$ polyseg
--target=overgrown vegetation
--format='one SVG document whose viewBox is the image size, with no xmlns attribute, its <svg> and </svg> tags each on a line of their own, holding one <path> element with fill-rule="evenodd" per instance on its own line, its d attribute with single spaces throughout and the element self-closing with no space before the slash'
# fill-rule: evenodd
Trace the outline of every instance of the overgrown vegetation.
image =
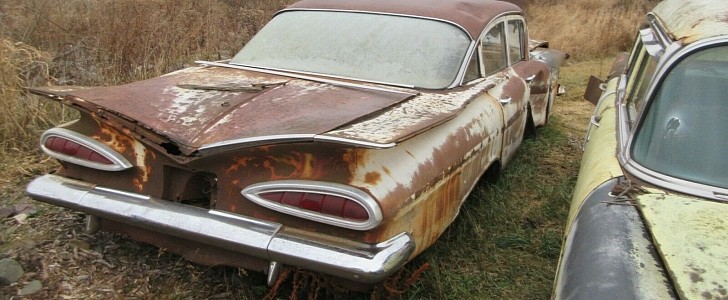
<svg viewBox="0 0 728 300">
<path fill-rule="evenodd" d="M 546 39 L 555 47 L 566 51 L 572 55 L 572 59 L 580 60 L 606 57 L 611 56 L 620 51 L 628 51 L 634 40 L 638 28 L 644 21 L 644 14 L 658 2 L 657 0 L 531 0 L 526 12 L 529 23 L 529 32 L 532 37 Z"/>
<path fill-rule="evenodd" d="M 525 142 L 514 160 L 495 183 L 481 183 L 464 206 L 459 218 L 434 246 L 407 266 L 403 273 L 405 279 L 423 266 L 430 266 L 402 297 L 409 299 L 529 299 L 548 298 L 561 242 L 562 228 L 578 166 L 582 136 L 592 106 L 579 99 L 589 74 L 605 75 L 615 52 L 627 50 L 645 11 L 655 4 L 654 0 L 513 0 L 526 9 L 531 37 L 550 40 L 551 47 L 568 51 L 573 57 L 560 74 L 570 93 L 557 100 L 550 125 L 538 132 L 537 138 Z M 7 0 L 0 2 L 0 137 L 0 166 L 6 176 L 0 179 L 0 206 L 29 201 L 21 192 L 27 180 L 51 168 L 54 162 L 42 157 L 37 149 L 38 134 L 48 127 L 73 118 L 73 113 L 54 103 L 25 94 L 22 87 L 40 85 L 98 85 L 119 84 L 160 75 L 183 67 L 198 59 L 212 60 L 229 58 L 269 19 L 273 12 L 295 0 L 205 0 L 199 1 L 153 0 Z M 37 203 L 41 208 L 40 217 L 28 219 L 25 224 L 0 220 L 0 258 L 13 255 L 34 268 L 28 279 L 42 279 L 45 288 L 41 297 L 58 298 L 64 295 L 83 298 L 121 297 L 224 298 L 257 299 L 269 292 L 262 275 L 232 268 L 200 266 L 154 248 L 110 234 L 83 235 L 83 218 L 77 213 Z M 401 295 L 383 288 L 372 294 L 347 294 L 339 290 L 300 290 L 299 296 L 315 292 L 326 298 L 373 298 Z M 0 298 L 15 295 L 16 287 L 0 288 Z M 290 295 L 293 284 L 286 282 L 278 296 Z"/>
</svg>

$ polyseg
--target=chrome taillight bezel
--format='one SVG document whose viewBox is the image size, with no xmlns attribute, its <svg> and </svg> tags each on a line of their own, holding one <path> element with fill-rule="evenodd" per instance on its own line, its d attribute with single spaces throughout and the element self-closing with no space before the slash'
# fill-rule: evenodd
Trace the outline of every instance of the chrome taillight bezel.
<svg viewBox="0 0 728 300">
<path fill-rule="evenodd" d="M 68 129 L 60 128 L 53 128 L 46 131 L 41 135 L 40 142 L 40 148 L 46 154 L 56 159 L 74 164 L 105 171 L 122 171 L 134 167 L 126 158 L 106 145 L 89 137 Z M 57 137 L 71 141 L 85 147 L 109 160 L 113 164 L 105 164 L 83 159 L 48 149 L 45 145 L 47 140 L 52 137 Z"/>
<path fill-rule="evenodd" d="M 327 182 L 300 180 L 281 180 L 267 182 L 257 183 L 244 188 L 241 192 L 242 195 L 253 202 L 264 207 L 283 213 L 318 222 L 345 228 L 362 231 L 372 229 L 376 227 L 381 223 L 383 218 L 381 209 L 376 201 L 367 193 L 354 187 L 342 184 Z M 329 195 L 345 198 L 355 202 L 363 207 L 366 211 L 368 215 L 368 219 L 361 221 L 341 218 L 321 213 L 279 203 L 261 197 L 260 194 L 271 193 L 277 192 L 290 192 L 311 193 Z"/>
</svg>

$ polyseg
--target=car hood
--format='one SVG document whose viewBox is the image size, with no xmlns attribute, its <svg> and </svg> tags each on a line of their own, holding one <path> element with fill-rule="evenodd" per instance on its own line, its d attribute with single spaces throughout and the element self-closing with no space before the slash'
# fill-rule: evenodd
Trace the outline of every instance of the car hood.
<svg viewBox="0 0 728 300">
<path fill-rule="evenodd" d="M 86 88 L 60 87 L 30 88 L 31 92 L 59 100 L 66 104 L 97 114 L 111 114 L 163 136 L 178 144 L 185 154 L 201 147 L 228 141 L 277 136 L 294 136 L 322 134 L 392 106 L 415 95 L 411 93 L 339 86 L 323 83 L 236 69 L 213 67 L 192 67 L 152 79 L 116 86 Z"/>
<path fill-rule="evenodd" d="M 637 202 L 641 208 L 642 214 L 651 233 L 657 249 L 660 253 L 677 292 L 682 299 L 721 299 L 726 297 L 728 289 L 728 239 L 728 203 L 710 201 L 693 197 L 671 194 L 658 190 L 648 189 L 647 193 L 637 196 Z"/>
</svg>

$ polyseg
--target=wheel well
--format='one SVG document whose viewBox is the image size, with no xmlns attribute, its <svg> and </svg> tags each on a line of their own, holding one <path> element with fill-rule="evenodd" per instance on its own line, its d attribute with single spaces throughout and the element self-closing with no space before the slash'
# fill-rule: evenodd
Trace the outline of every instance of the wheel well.
<svg viewBox="0 0 728 300">
<path fill-rule="evenodd" d="M 527 107 L 527 116 L 524 134 L 525 139 L 526 138 L 534 138 L 536 135 L 536 128 L 532 113 L 531 104 L 529 103 Z"/>
<path fill-rule="evenodd" d="M 495 183 L 499 177 L 501 169 L 501 164 L 499 160 L 497 160 L 492 162 L 486 170 L 481 177 L 480 181 L 482 182 L 489 183 Z"/>
</svg>

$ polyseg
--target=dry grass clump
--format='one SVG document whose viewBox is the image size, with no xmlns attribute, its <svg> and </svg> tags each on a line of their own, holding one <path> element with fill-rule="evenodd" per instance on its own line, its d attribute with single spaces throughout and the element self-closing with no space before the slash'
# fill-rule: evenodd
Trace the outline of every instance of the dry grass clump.
<svg viewBox="0 0 728 300">
<path fill-rule="evenodd" d="M 566 51 L 572 55 L 572 59 L 580 60 L 613 56 L 616 52 L 629 50 L 635 38 L 637 28 L 643 23 L 645 14 L 660 1 L 654 0 L 574 0 L 570 1 L 550 0 L 532 0 L 526 8 L 527 18 L 529 22 L 529 33 L 531 37 L 548 40 L 553 47 Z"/>
<path fill-rule="evenodd" d="M 2 107 L 0 113 L 0 158 L 4 162 L 8 156 L 22 155 L 37 148 L 36 142 L 39 128 L 45 128 L 63 120 L 68 115 L 60 105 L 56 105 L 27 96 L 22 88 L 29 85 L 46 85 L 50 82 L 49 69 L 51 58 L 49 54 L 22 43 L 14 43 L 6 39 L 0 39 L 0 103 Z"/>
<path fill-rule="evenodd" d="M 7 0 L 0 8 L 8 13 L 2 21 L 1 32 L 16 41 L 20 41 L 54 53 L 52 75 L 59 79 L 59 84 L 91 85 L 116 84 L 157 76 L 180 68 L 196 59 L 216 59 L 229 58 L 269 19 L 274 11 L 286 5 L 291 0 L 274 0 L 261 2 L 224 0 L 187 1 L 165 0 L 128 0 L 124 1 L 106 0 Z"/>
</svg>

